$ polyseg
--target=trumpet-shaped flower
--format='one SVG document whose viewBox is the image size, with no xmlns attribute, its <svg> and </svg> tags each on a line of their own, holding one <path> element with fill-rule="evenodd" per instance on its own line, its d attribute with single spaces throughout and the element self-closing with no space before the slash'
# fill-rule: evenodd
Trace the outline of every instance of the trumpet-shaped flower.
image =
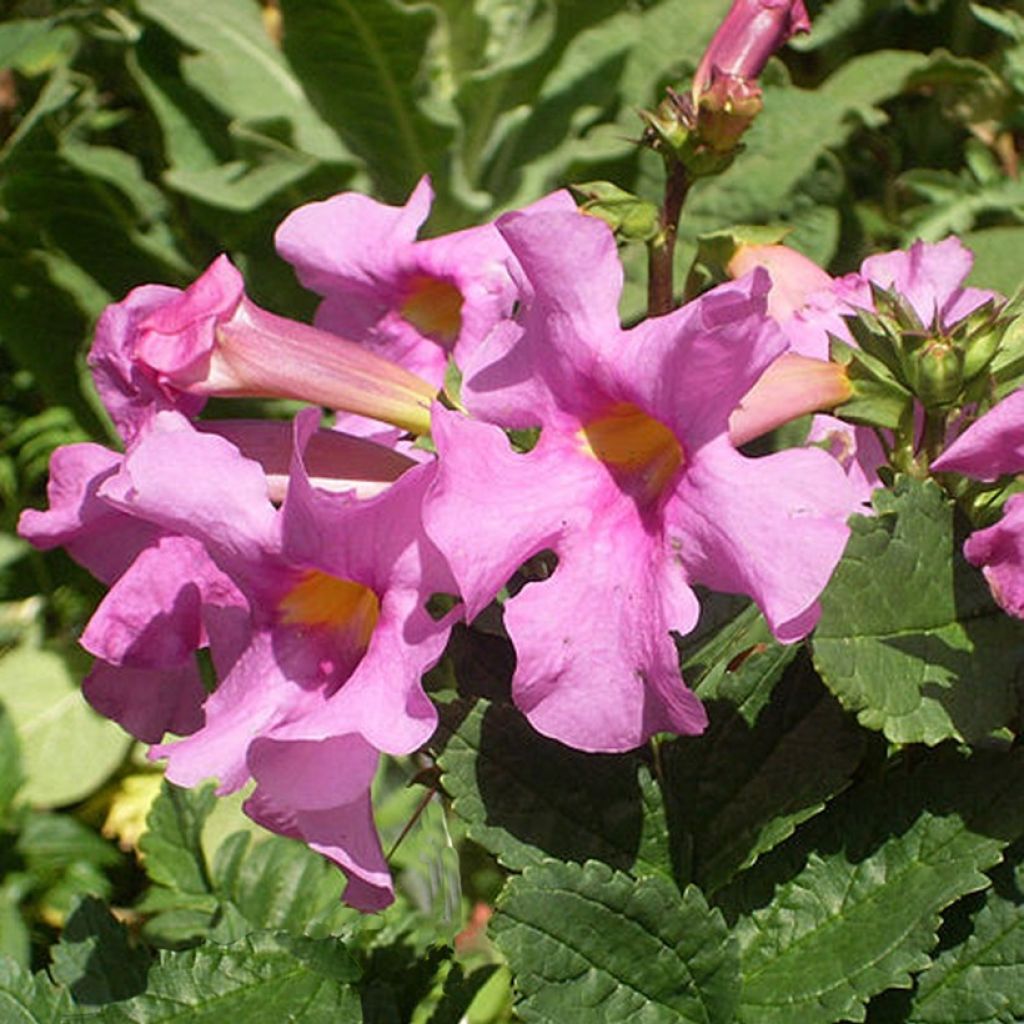
<svg viewBox="0 0 1024 1024">
<path fill-rule="evenodd" d="M 178 413 L 160 413 L 100 489 L 100 497 L 121 512 L 146 520 L 171 535 L 197 541 L 246 600 L 248 614 L 238 652 L 203 707 L 204 723 L 186 738 L 154 747 L 150 756 L 168 759 L 167 778 L 185 786 L 216 776 L 222 793 L 238 790 L 251 776 L 258 783 L 250 808 L 257 819 L 276 823 L 279 831 L 299 835 L 339 864 L 352 881 L 345 898 L 366 910 L 389 903 L 392 889 L 368 811 L 368 790 L 380 752 L 407 753 L 422 745 L 435 729 L 436 712 L 420 686 L 420 676 L 438 660 L 446 641 L 451 619 L 437 623 L 424 608 L 432 592 L 454 590 L 446 565 L 421 530 L 418 510 L 434 465 L 413 466 L 378 496 L 361 500 L 349 493 L 330 493 L 312 486 L 303 457 L 315 428 L 316 413 L 311 409 L 297 420 L 295 450 L 283 507 L 271 504 L 265 472 L 223 437 L 195 431 Z M 191 486 L 181 489 L 179 481 L 186 472 Z"/>
<path fill-rule="evenodd" d="M 257 306 L 245 295 L 242 277 L 222 255 L 185 292 L 160 286 L 143 286 L 103 312 L 88 359 L 101 397 L 126 441 L 131 440 L 154 411 L 175 409 L 188 416 L 196 416 L 209 396 L 290 398 L 370 416 L 418 433 L 429 429 L 429 405 L 436 388 L 412 373 L 339 336 L 270 313 Z"/>
<path fill-rule="evenodd" d="M 842 552 L 854 498 L 841 468 L 821 450 L 791 450 L 752 460 L 736 451 L 728 436 L 729 415 L 767 366 L 785 349 L 785 339 L 765 313 L 768 276 L 762 272 L 716 290 L 675 312 L 623 332 L 616 311 L 623 278 L 611 233 L 602 223 L 575 213 L 540 213 L 504 217 L 498 224 L 526 276 L 523 320 L 493 332 L 477 354 L 479 369 L 467 368 L 462 397 L 482 422 L 434 409 L 439 471 L 424 512 L 428 531 L 448 559 L 471 616 L 480 611 L 527 558 L 551 550 L 559 562 L 550 579 L 528 585 L 505 605 L 505 623 L 518 655 L 512 695 L 538 731 L 585 750 L 620 751 L 635 747 L 656 731 L 701 732 L 707 719 L 698 699 L 681 683 L 672 632 L 689 633 L 700 611 L 693 584 L 750 595 L 759 603 L 776 635 L 786 642 L 805 636 L 818 618 L 818 597 Z M 541 426 L 538 444 L 526 454 L 515 453 L 495 423 L 505 427 Z"/>
<path fill-rule="evenodd" d="M 519 295 L 508 265 L 512 257 L 499 232 L 489 224 L 417 242 L 417 235 L 430 210 L 433 194 L 428 177 L 423 177 L 403 207 L 393 207 L 352 192 L 300 207 L 287 217 L 275 234 L 278 253 L 293 265 L 302 284 L 325 298 L 316 315 L 316 326 L 358 342 L 440 387 L 443 383 L 449 355 L 457 352 L 460 358 L 477 347 L 495 325 L 509 315 Z M 575 205 L 567 192 L 557 192 L 527 209 L 575 209 Z"/>
</svg>

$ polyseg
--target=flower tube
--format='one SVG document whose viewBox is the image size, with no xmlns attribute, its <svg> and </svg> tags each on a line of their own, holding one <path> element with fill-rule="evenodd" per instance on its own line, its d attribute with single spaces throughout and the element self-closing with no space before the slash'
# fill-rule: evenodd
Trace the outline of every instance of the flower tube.
<svg viewBox="0 0 1024 1024">
<path fill-rule="evenodd" d="M 266 312 L 246 297 L 241 276 L 225 256 L 221 256 L 184 292 L 159 286 L 143 286 L 103 313 L 89 359 L 100 394 L 126 441 L 134 437 L 153 410 L 176 409 L 190 416 L 197 414 L 208 396 L 293 398 L 378 419 L 417 434 L 429 431 L 429 406 L 437 388 L 409 371 L 339 336 Z"/>
</svg>

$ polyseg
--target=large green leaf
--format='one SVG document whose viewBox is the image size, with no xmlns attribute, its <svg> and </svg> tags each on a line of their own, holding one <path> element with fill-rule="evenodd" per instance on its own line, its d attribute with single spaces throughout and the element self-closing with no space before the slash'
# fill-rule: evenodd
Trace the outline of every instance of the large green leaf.
<svg viewBox="0 0 1024 1024">
<path fill-rule="evenodd" d="M 863 1020 L 867 998 L 890 987 L 908 987 L 913 973 L 929 966 L 928 952 L 935 944 L 940 911 L 962 896 L 990 884 L 983 872 L 999 861 L 1002 849 L 1024 829 L 1024 808 L 1018 795 L 1024 780 L 1024 753 L 963 756 L 947 750 L 922 761 L 913 772 L 897 767 L 881 779 L 848 792 L 829 811 L 754 868 L 751 877 L 722 892 L 729 916 L 742 912 L 735 928 L 741 946 L 743 986 L 739 1020 L 751 1024 L 822 1024 L 842 1020 Z"/>
<path fill-rule="evenodd" d="M 1024 867 L 1018 858 L 1016 865 L 1004 864 L 997 869 L 995 886 L 986 893 L 985 902 L 971 920 L 971 933 L 963 941 L 946 949 L 918 979 L 907 1021 L 911 1024 L 942 1024 L 953 1020 L 978 1024 L 1014 1024 L 1024 1018 Z"/>
<path fill-rule="evenodd" d="M 358 994 L 349 984 L 358 978 L 358 970 L 346 948 L 334 939 L 315 942 L 261 932 L 225 947 L 209 944 L 181 953 L 164 952 L 149 971 L 147 991 L 127 1001 L 105 1005 L 94 1019 L 105 1024 L 164 1024 L 186 1020 L 191 1024 L 219 1024 L 230 1018 L 250 1024 L 280 1024 L 283 1020 L 303 1024 L 354 1024 L 362 1019 Z"/>
<path fill-rule="evenodd" d="M 633 755 L 602 755 L 581 753 L 537 734 L 518 711 L 507 705 L 482 701 L 471 707 L 458 703 L 447 709 L 454 730 L 439 760 L 446 791 L 453 797 L 455 810 L 467 822 L 468 834 L 509 867 L 517 870 L 550 857 L 579 861 L 596 859 L 637 875 L 671 873 L 665 842 L 665 826 L 659 791 L 639 758 Z"/>
<path fill-rule="evenodd" d="M 520 999 L 516 1009 L 524 1021 L 558 1024 L 639 1021 L 649 1024 L 726 1024 L 732 1020 L 738 994 L 736 945 L 719 914 L 709 909 L 698 889 L 689 886 L 682 895 L 665 879 L 649 878 L 637 881 L 602 864 L 561 864 L 549 861 L 528 869 L 510 882 L 500 898 L 491 929 L 512 970 Z"/>
<path fill-rule="evenodd" d="M 356 0 L 282 0 L 285 53 L 316 106 L 346 144 L 366 161 L 378 190 L 387 201 L 402 203 L 421 174 L 432 171 L 438 189 L 445 188 L 445 156 L 452 137 L 451 129 L 428 116 L 420 104 L 420 75 L 426 49 L 438 22 L 434 10 L 423 6 L 406 6 L 389 0 L 361 3 Z"/>
<path fill-rule="evenodd" d="M 1024 642 L 1024 627 L 996 607 L 980 574 L 962 560 L 950 503 L 934 483 L 901 478 L 893 491 L 878 491 L 875 498 L 876 517 L 854 517 L 847 551 L 822 599 L 822 616 L 813 640 L 815 663 L 826 684 L 846 707 L 857 712 L 861 724 L 882 731 L 893 741 L 935 743 L 950 738 L 976 740 L 1008 722 L 1018 707 L 1017 678 Z"/>
<path fill-rule="evenodd" d="M 282 120 L 289 125 L 293 146 L 321 160 L 336 162 L 351 159 L 339 140 L 311 107 L 300 84 L 266 32 L 258 4 L 250 0 L 139 0 L 138 8 L 145 17 L 162 26 L 193 50 L 195 54 L 183 58 L 183 73 L 187 81 L 230 118 L 256 123 Z"/>
<path fill-rule="evenodd" d="M 122 762 L 132 740 L 116 725 L 101 717 L 87 705 L 65 659 L 56 653 L 25 646 L 0 657 L 0 698 L 9 713 L 17 731 L 22 752 L 22 769 L 26 780 L 19 794 L 27 801 L 40 806 L 58 806 L 78 801 L 96 790 Z"/>
<path fill-rule="evenodd" d="M 661 757 L 673 831 L 673 845 L 678 852 L 682 876 L 697 883 L 709 893 L 786 838 L 847 784 L 863 752 L 863 734 L 822 686 L 801 649 L 773 644 L 752 653 L 738 667 L 698 691 L 709 713 L 710 725 L 701 737 L 683 737 L 661 747 Z"/>
</svg>

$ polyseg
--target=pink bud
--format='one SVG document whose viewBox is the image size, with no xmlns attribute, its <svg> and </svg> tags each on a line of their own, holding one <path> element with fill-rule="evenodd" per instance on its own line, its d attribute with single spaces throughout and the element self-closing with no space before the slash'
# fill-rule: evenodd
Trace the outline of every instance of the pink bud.
<svg viewBox="0 0 1024 1024">
<path fill-rule="evenodd" d="M 769 57 L 796 33 L 810 31 L 810 19 L 803 0 L 735 0 L 711 41 L 698 67 L 694 80 L 693 93 L 697 98 L 705 91 L 716 77 L 722 75 L 751 80 L 758 78 Z"/>
<path fill-rule="evenodd" d="M 797 310 L 804 306 L 809 295 L 817 290 L 831 288 L 832 278 L 814 262 L 800 253 L 783 245 L 751 245 L 740 245 L 726 267 L 730 277 L 737 279 L 757 267 L 764 267 L 771 275 L 772 287 L 768 297 L 768 313 L 778 322 L 785 321 Z"/>
<path fill-rule="evenodd" d="M 226 257 L 220 257 L 183 293 L 176 293 L 152 310 L 138 324 L 131 346 L 131 360 L 142 365 L 166 392 L 178 391 L 194 396 L 289 398 L 368 416 L 420 434 L 429 430 L 429 407 L 437 388 L 405 369 L 340 336 L 262 310 L 245 295 L 241 276 Z"/>
<path fill-rule="evenodd" d="M 838 364 L 803 356 L 790 352 L 780 356 L 770 365 L 729 417 L 729 435 L 734 445 L 740 446 L 799 416 L 834 408 L 851 398 L 851 387 L 844 368 Z"/>
</svg>

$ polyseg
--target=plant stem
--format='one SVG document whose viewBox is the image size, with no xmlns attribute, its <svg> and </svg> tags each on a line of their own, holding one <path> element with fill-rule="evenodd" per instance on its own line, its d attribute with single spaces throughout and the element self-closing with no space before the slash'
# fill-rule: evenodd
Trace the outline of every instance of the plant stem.
<svg viewBox="0 0 1024 1024">
<path fill-rule="evenodd" d="M 667 172 L 664 199 L 661 212 L 661 230 L 658 237 L 649 245 L 648 312 L 649 316 L 658 316 L 674 310 L 674 284 L 673 263 L 680 216 L 683 204 L 692 183 L 681 163 L 673 157 L 667 157 L 666 162 Z"/>
</svg>

